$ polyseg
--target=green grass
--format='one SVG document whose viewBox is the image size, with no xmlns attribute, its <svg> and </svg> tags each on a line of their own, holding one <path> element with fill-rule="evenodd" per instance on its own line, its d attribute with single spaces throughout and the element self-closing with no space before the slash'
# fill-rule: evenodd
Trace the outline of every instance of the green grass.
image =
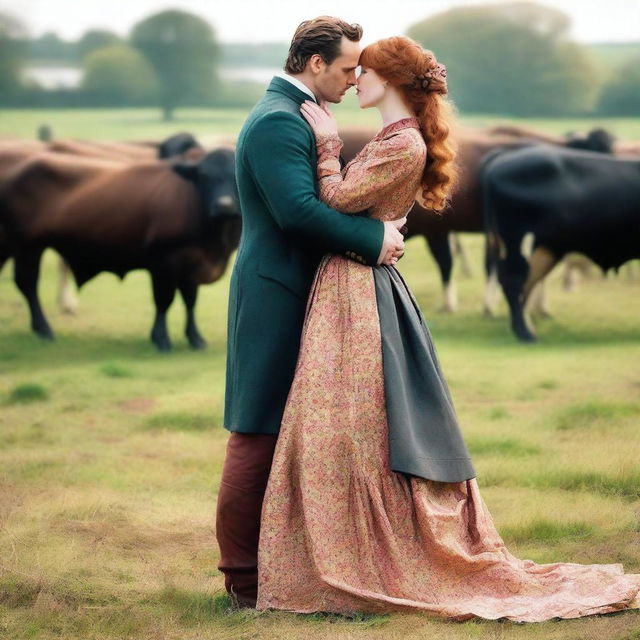
<svg viewBox="0 0 640 640">
<path fill-rule="evenodd" d="M 621 497 L 636 501 L 640 496 L 640 472 L 630 470 L 625 473 L 611 474 L 585 471 L 565 470 L 556 469 L 549 472 L 543 472 L 531 477 L 531 484 L 537 488 L 544 489 L 550 487 L 559 488 L 568 491 L 581 491 L 598 493 L 604 496 Z"/>
<path fill-rule="evenodd" d="M 541 451 L 540 447 L 523 442 L 512 438 L 508 439 L 490 438 L 475 437 L 467 439 L 467 443 L 470 453 L 474 455 L 489 455 L 513 457 L 519 457 L 539 454 Z"/>
<path fill-rule="evenodd" d="M 148 276 L 135 271 L 123 281 L 104 273 L 82 288 L 77 316 L 67 316 L 56 308 L 56 258 L 46 252 L 40 286 L 42 303 L 58 338 L 49 344 L 30 333 L 25 303 L 12 283 L 10 265 L 0 275 L 0 637 L 77 640 L 238 640 L 411 639 L 438 638 L 457 640 L 629 640 L 640 635 L 639 612 L 527 626 L 487 621 L 452 623 L 416 614 L 345 617 L 235 611 L 224 593 L 213 529 L 215 505 L 227 436 L 222 426 L 228 274 L 218 283 L 201 288 L 196 316 L 210 347 L 201 353 L 190 350 L 183 336 L 184 310 L 176 302 L 167 318 L 175 349 L 168 355 L 157 353 L 147 338 L 153 317 Z M 541 562 L 624 562 L 627 570 L 640 573 L 638 546 L 640 418 L 638 411 L 640 339 L 638 281 L 627 274 L 584 280 L 576 292 L 564 293 L 559 270 L 551 275 L 547 291 L 554 318 L 534 321 L 541 341 L 534 345 L 520 345 L 509 332 L 506 304 L 501 302 L 493 319 L 482 317 L 482 239 L 478 236 L 461 236 L 475 270 L 471 279 L 454 272 L 461 305 L 456 315 L 438 313 L 442 298 L 439 277 L 421 239 L 410 240 L 400 266 L 428 320 L 478 474 L 481 492 L 512 553 Z M 44 115 L 57 120 L 60 136 L 142 139 L 192 127 L 201 136 L 235 133 L 245 113 L 183 110 L 174 125 L 164 125 L 153 110 L 1 113 L 1 132 L 30 136 Z M 46 393 L 46 401 L 9 401 L 13 391 L 35 385 Z M 360 112 L 345 105 L 338 117 L 352 123 L 374 124 L 372 112 Z M 639 122 L 616 120 L 621 135 L 640 138 Z M 545 130 L 560 132 L 586 122 L 544 121 Z"/>
<path fill-rule="evenodd" d="M 557 416 L 556 429 L 563 431 L 578 429 L 583 430 L 597 426 L 608 429 L 620 418 L 631 417 L 640 418 L 640 404 L 592 402 L 594 401 L 571 406 L 564 409 Z"/>
<path fill-rule="evenodd" d="M 19 403 L 23 404 L 43 401 L 48 399 L 49 395 L 46 389 L 42 385 L 35 383 L 23 383 L 14 387 L 10 392 L 8 398 L 8 403 L 12 404 Z"/>
<path fill-rule="evenodd" d="M 505 528 L 502 532 L 504 539 L 510 543 L 514 543 L 543 542 L 552 544 L 568 538 L 584 538 L 592 536 L 595 532 L 595 528 L 591 524 L 583 522 L 577 522 L 561 523 L 543 519 L 534 521 L 522 526 Z"/>
<path fill-rule="evenodd" d="M 116 362 L 109 362 L 104 364 L 101 368 L 101 372 L 105 375 L 109 377 L 118 378 L 127 378 L 133 375 L 130 369 L 127 368 Z"/>
<path fill-rule="evenodd" d="M 181 431 L 203 431 L 209 429 L 213 426 L 213 417 L 209 414 L 194 414 L 186 413 L 168 413 L 155 415 L 148 419 L 146 423 L 146 427 L 152 429 L 167 429 Z"/>
</svg>

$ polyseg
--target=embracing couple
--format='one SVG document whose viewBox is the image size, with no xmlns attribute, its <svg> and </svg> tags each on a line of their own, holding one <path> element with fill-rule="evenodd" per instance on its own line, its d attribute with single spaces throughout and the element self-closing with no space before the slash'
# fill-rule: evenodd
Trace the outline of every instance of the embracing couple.
<svg viewBox="0 0 640 640">
<path fill-rule="evenodd" d="M 230 285 L 225 422 L 230 434 L 218 501 L 216 530 L 226 588 L 239 605 L 303 612 L 379 612 L 419 610 L 454 619 L 477 617 L 533 621 L 605 613 L 636 606 L 640 575 L 625 575 L 620 565 L 537 564 L 511 556 L 497 532 L 481 496 L 430 335 L 418 305 L 394 265 L 405 251 L 401 227 L 417 196 L 428 209 L 443 210 L 455 181 L 455 151 L 449 136 L 450 114 L 445 69 L 432 54 L 407 37 L 386 38 L 360 49 L 361 27 L 327 16 L 301 23 L 294 36 L 282 76 L 276 76 L 244 125 L 237 144 L 237 179 L 243 218 L 242 237 Z M 327 103 L 338 103 L 355 84 L 361 108 L 377 107 L 383 128 L 350 163 L 341 168 L 341 141 Z"/>
</svg>

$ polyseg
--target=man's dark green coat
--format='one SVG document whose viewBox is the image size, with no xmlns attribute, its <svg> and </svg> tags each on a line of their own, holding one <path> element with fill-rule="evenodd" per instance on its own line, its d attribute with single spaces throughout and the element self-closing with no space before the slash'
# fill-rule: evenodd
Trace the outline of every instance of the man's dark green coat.
<svg viewBox="0 0 640 640">
<path fill-rule="evenodd" d="M 230 287 L 228 323 L 228 344 L 224 425 L 231 431 L 243 433 L 278 433 L 286 400 L 294 375 L 307 299 L 316 269 L 322 256 L 327 253 L 357 255 L 370 265 L 375 265 L 382 246 L 384 228 L 380 221 L 340 213 L 323 204 L 318 198 L 316 171 L 317 161 L 314 134 L 300 113 L 300 105 L 310 97 L 283 78 L 275 77 L 261 100 L 250 114 L 239 135 L 236 153 L 236 175 L 242 213 L 243 229 Z"/>
</svg>

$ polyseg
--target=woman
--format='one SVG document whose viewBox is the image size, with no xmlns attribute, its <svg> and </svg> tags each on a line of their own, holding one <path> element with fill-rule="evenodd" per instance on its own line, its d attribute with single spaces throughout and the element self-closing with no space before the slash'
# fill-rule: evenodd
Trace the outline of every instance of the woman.
<svg viewBox="0 0 640 640">
<path fill-rule="evenodd" d="M 476 617 L 534 621 L 615 611 L 631 606 L 640 588 L 640 575 L 624 575 L 620 565 L 537 564 L 515 558 L 507 551 L 482 500 L 428 330 L 415 301 L 394 266 L 372 268 L 336 255 L 323 258 L 311 291 L 295 378 L 288 398 L 263 508 L 259 553 L 258 609 L 274 608 L 302 612 L 325 611 L 333 612 L 419 610 L 457 619 Z M 324 202 L 347 214 L 367 209 L 370 216 L 385 220 L 402 218 L 411 207 L 418 191 L 428 207 L 442 210 L 454 181 L 454 153 L 448 138 L 449 118 L 446 101 L 446 71 L 431 54 L 406 37 L 394 37 L 372 44 L 362 51 L 358 95 L 361 108 L 377 106 L 385 126 L 341 173 L 339 162 L 340 141 L 330 112 L 308 102 L 301 109 L 317 136 L 319 191 Z"/>
</svg>

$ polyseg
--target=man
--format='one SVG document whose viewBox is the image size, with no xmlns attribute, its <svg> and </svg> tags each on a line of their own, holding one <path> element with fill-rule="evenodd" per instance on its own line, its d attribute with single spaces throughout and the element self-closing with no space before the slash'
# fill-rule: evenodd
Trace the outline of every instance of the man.
<svg viewBox="0 0 640 640">
<path fill-rule="evenodd" d="M 227 370 L 224 425 L 230 432 L 218 501 L 216 533 L 221 552 L 220 569 L 225 575 L 225 586 L 240 606 L 255 606 L 257 591 L 257 553 L 261 507 L 283 411 L 294 374 L 308 295 L 318 263 L 325 253 L 342 254 L 367 265 L 390 264 L 402 254 L 405 245 L 399 230 L 405 219 L 390 223 L 339 213 L 322 203 L 317 196 L 315 137 L 300 113 L 300 105 L 306 100 L 337 103 L 356 82 L 355 72 L 360 52 L 361 27 L 325 16 L 302 23 L 295 33 L 284 68 L 286 73 L 273 79 L 265 95 L 250 114 L 237 140 L 236 173 L 243 219 L 242 236 L 232 276 L 229 303 Z"/>
</svg>

